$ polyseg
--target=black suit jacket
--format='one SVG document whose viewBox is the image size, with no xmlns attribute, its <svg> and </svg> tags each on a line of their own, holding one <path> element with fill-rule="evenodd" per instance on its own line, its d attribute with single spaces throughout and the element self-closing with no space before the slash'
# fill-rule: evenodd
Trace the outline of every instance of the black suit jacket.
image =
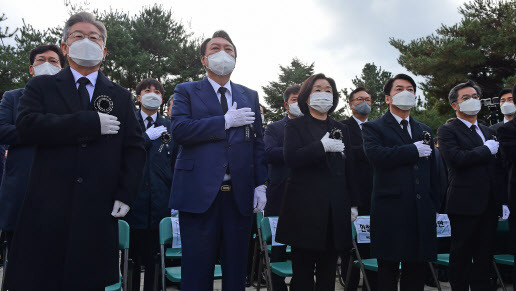
<svg viewBox="0 0 516 291">
<path fill-rule="evenodd" d="M 19 100 L 23 93 L 24 89 L 18 89 L 5 92 L 0 104 L 0 144 L 8 146 L 8 157 L 5 164 L 5 169 L 0 188 L 0 229 L 14 232 L 18 216 L 26 191 L 34 154 L 34 146 L 20 144 L 19 136 L 15 126 L 15 122 L 18 114 L 18 108 Z"/>
<path fill-rule="evenodd" d="M 512 253 L 516 252 L 516 215 L 513 214 L 516 213 L 516 171 L 515 167 L 516 163 L 516 118 L 502 125 L 498 130 L 497 133 L 504 158 L 505 158 L 508 166 L 508 207 L 512 213 L 509 217 L 510 235 L 511 239 Z"/>
<path fill-rule="evenodd" d="M 269 184 L 266 191 L 267 199 L 267 203 L 265 207 L 265 216 L 279 216 L 282 202 L 285 190 L 285 185 L 289 172 L 284 160 L 283 153 L 283 147 L 285 126 L 290 117 L 286 116 L 284 118 L 268 125 L 265 130 L 264 140 L 267 163 L 268 163 L 268 170 Z"/>
<path fill-rule="evenodd" d="M 332 231 L 335 247 L 339 250 L 349 250 L 351 243 L 350 206 L 356 206 L 356 195 L 357 191 L 354 177 L 356 173 L 350 145 L 348 127 L 328 117 L 328 133 L 336 129 L 341 131 L 341 138 L 345 146 L 344 156 L 339 153 L 326 153 L 321 142 L 321 136 L 311 130 L 309 123 L 313 121 L 311 115 L 288 120 L 285 128 L 284 151 L 285 162 L 291 171 L 286 184 L 286 189 L 278 224 L 276 241 L 296 247 L 323 251 L 327 246 L 328 231 Z M 330 224 L 333 229 L 329 230 Z"/>
<path fill-rule="evenodd" d="M 488 147 L 483 145 L 483 142 L 476 132 L 471 131 L 461 120 L 457 119 L 440 127 L 438 131 L 439 148 L 448 168 L 448 182 L 447 201 L 446 211 L 448 214 L 471 215 L 480 215 L 487 209 L 489 200 L 494 198 L 494 202 L 499 203 L 503 200 L 500 189 L 500 182 L 499 178 L 496 174 L 498 164 L 497 157 L 491 153 Z M 479 124 L 479 127 L 483 134 L 486 140 L 493 139 L 495 132 L 486 126 Z"/>
<path fill-rule="evenodd" d="M 131 205 L 140 184 L 145 160 L 144 139 L 135 115 L 135 109 L 130 92 L 109 80 L 99 71 L 92 100 L 104 95 L 113 101 L 112 115 L 116 116 L 121 123 L 119 132 L 115 135 L 101 135 L 98 112 L 91 110 L 81 110 L 79 95 L 71 70 L 67 67 L 55 75 L 34 77 L 28 82 L 20 100 L 19 113 L 16 123 L 21 143 L 36 145 L 36 151 L 28 185 L 28 192 L 22 206 L 9 257 L 9 267 L 6 274 L 8 287 L 15 290 L 95 290 L 115 283 L 119 280 L 118 227 L 117 219 L 111 216 L 114 201 L 119 200 Z M 31 280 L 25 278 L 30 272 Z M 91 275 L 83 277 L 84 272 Z"/>
<path fill-rule="evenodd" d="M 359 215 L 369 215 L 370 213 L 372 189 L 373 187 L 373 169 L 364 152 L 363 143 L 362 131 L 356 120 L 352 117 L 349 118 L 340 122 L 348 126 L 350 134 L 351 150 L 357 167 L 354 169 L 358 174 L 353 182 L 357 184 L 359 193 L 357 198 L 358 202 L 358 211 Z"/>
<path fill-rule="evenodd" d="M 422 140 L 424 130 L 431 133 L 431 129 L 424 124 L 410 117 L 410 123 L 412 134 L 412 139 L 405 136 L 401 127 L 389 110 L 380 118 L 363 124 L 364 150 L 374 169 L 374 180 L 371 207 L 371 251 L 373 256 L 392 261 L 431 261 L 436 259 L 437 246 L 436 233 L 436 212 L 440 209 L 441 194 L 435 153 L 428 158 L 424 157 L 420 158 L 417 148 L 413 143 Z"/>
</svg>

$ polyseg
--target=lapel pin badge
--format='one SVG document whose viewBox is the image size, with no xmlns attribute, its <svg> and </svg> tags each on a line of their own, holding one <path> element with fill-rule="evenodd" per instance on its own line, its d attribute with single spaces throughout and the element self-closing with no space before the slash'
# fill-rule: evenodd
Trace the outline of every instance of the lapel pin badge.
<svg viewBox="0 0 516 291">
<path fill-rule="evenodd" d="M 113 110 L 114 104 L 112 100 L 109 96 L 105 95 L 101 95 L 97 97 L 94 103 L 94 108 L 99 112 L 109 114 Z"/>
</svg>

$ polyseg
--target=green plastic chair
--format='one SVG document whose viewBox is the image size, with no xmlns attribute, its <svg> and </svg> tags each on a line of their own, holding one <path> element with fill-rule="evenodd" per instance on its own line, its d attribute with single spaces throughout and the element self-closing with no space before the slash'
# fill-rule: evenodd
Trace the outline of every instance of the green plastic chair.
<svg viewBox="0 0 516 291">
<path fill-rule="evenodd" d="M 505 265 L 510 266 L 514 266 L 514 256 L 509 254 L 499 254 L 493 256 L 493 265 L 497 275 L 497 277 L 504 291 L 506 291 L 507 290 L 504 284 L 499 270 L 497 264 Z M 507 236 L 509 232 L 509 225 L 508 220 L 502 220 L 504 221 L 499 221 L 497 225 L 497 236 Z"/>
<path fill-rule="evenodd" d="M 161 278 L 163 291 L 165 288 L 165 279 L 168 279 L 169 281 L 178 283 L 181 282 L 181 267 L 165 267 L 165 258 L 176 259 L 180 259 L 182 255 L 180 248 L 168 248 L 164 245 L 171 244 L 173 239 L 172 224 L 170 217 L 166 217 L 161 220 L 159 227 L 160 250 L 161 270 Z M 214 278 L 218 279 L 222 278 L 222 270 L 220 265 L 215 265 Z"/>
<path fill-rule="evenodd" d="M 118 220 L 119 240 L 119 250 L 121 250 L 123 254 L 123 268 L 122 275 L 119 279 L 118 283 L 111 285 L 105 288 L 105 291 L 119 291 L 123 290 L 125 291 L 129 289 L 127 289 L 128 277 L 128 254 L 129 250 L 130 230 L 129 224 L 123 220 Z"/>
<path fill-rule="evenodd" d="M 272 280 L 271 277 L 273 273 L 281 277 L 292 277 L 293 273 L 292 268 L 292 261 L 280 262 L 270 262 L 269 253 L 264 251 L 265 258 L 265 262 L 267 273 L 267 289 L 271 291 L 271 284 Z M 261 233 L 261 237 L 262 249 L 267 249 L 267 244 L 272 242 L 272 234 L 269 221 L 269 217 L 264 217 L 261 221 L 261 227 L 260 229 Z"/>
</svg>

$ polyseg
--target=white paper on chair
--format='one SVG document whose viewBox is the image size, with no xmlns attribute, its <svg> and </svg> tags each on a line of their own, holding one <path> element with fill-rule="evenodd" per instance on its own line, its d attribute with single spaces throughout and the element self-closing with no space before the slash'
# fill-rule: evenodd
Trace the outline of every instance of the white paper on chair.
<svg viewBox="0 0 516 291">
<path fill-rule="evenodd" d="M 172 248 L 181 248 L 181 240 L 179 222 L 179 218 L 177 217 L 171 217 L 172 230 L 173 236 L 172 244 Z"/>
<path fill-rule="evenodd" d="M 357 243 L 370 243 L 370 217 L 368 216 L 358 216 L 354 223 L 357 234 Z"/>
<path fill-rule="evenodd" d="M 269 221 L 272 237 L 272 246 L 280 246 L 284 245 L 275 241 L 276 230 L 278 221 L 278 218 L 276 217 L 269 217 Z"/>
<path fill-rule="evenodd" d="M 451 228 L 450 221 L 447 215 L 448 214 L 439 214 L 437 217 L 436 221 L 437 229 L 437 237 L 451 237 Z"/>
</svg>

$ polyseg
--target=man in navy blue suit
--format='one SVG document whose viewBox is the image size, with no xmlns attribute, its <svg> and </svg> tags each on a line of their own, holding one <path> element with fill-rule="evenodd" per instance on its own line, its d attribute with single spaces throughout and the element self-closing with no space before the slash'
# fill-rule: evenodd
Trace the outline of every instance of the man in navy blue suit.
<svg viewBox="0 0 516 291">
<path fill-rule="evenodd" d="M 229 81 L 237 57 L 236 48 L 228 34 L 223 31 L 217 31 L 201 45 L 201 61 L 207 72 L 207 78 L 201 81 L 178 84 L 175 89 L 172 113 L 172 136 L 177 143 L 182 146 L 177 156 L 170 200 L 170 208 L 179 210 L 180 227 L 182 244 L 182 289 L 198 291 L 213 289 L 214 266 L 218 257 L 221 258 L 223 276 L 222 289 L 227 290 L 245 290 L 245 282 L 248 246 L 253 212 L 263 211 L 266 202 L 265 183 L 267 178 L 261 118 L 254 118 L 260 115 L 259 102 L 257 92 Z"/>
<path fill-rule="evenodd" d="M 20 209 L 27 190 L 27 186 L 35 148 L 31 145 L 24 145 L 20 143 L 20 139 L 15 126 L 15 122 L 18 115 L 18 103 L 25 89 L 21 88 L 5 92 L 0 105 L 0 144 L 8 146 L 8 157 L 6 160 L 5 169 L 0 190 L 0 229 L 5 233 L 8 246 L 12 239 Z M 47 75 L 57 74 L 65 64 L 65 57 L 59 48 L 54 45 L 41 45 L 31 50 L 29 57 L 30 64 L 29 69 L 30 76 Z"/>
</svg>

